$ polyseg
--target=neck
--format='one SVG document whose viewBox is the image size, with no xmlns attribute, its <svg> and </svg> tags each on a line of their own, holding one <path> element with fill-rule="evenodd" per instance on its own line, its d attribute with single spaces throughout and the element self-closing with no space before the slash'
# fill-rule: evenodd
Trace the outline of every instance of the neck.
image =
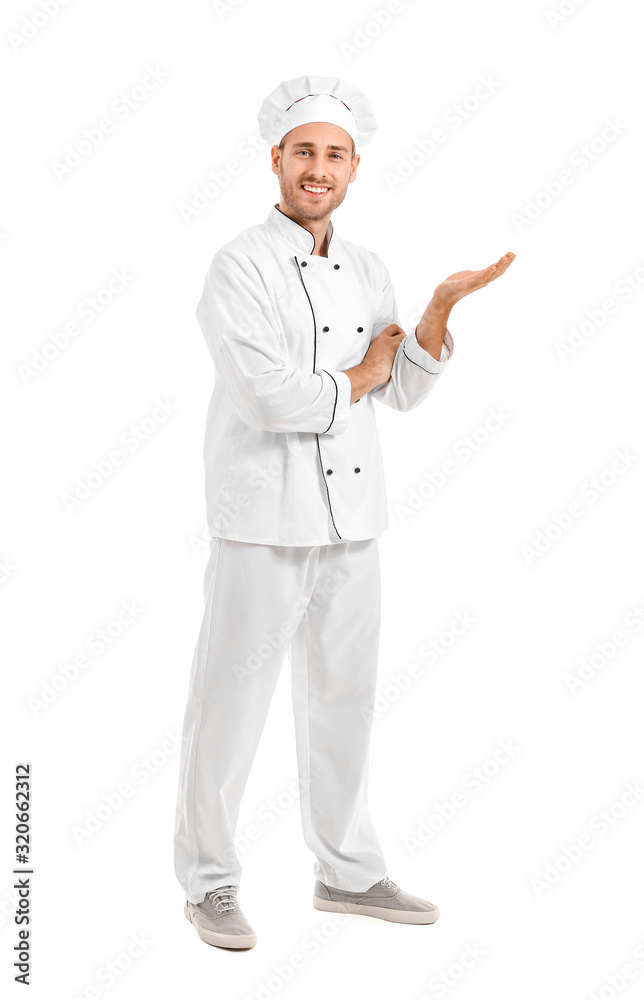
<svg viewBox="0 0 644 1000">
<path fill-rule="evenodd" d="M 327 231 L 330 218 L 330 214 L 321 219 L 314 220 L 302 218 L 296 214 L 280 199 L 278 206 L 281 212 L 310 232 L 314 236 L 315 244 L 312 254 L 326 257 L 328 254 L 328 248 Z"/>
</svg>

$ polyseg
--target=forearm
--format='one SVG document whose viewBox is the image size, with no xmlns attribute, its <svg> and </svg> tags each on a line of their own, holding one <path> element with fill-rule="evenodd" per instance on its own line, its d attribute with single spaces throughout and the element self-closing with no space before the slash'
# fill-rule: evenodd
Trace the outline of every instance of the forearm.
<svg viewBox="0 0 644 1000">
<path fill-rule="evenodd" d="M 360 364 L 344 371 L 351 383 L 351 389 L 350 404 L 355 402 L 372 389 L 383 382 L 382 374 L 375 372 L 372 366 L 362 361 Z"/>
<path fill-rule="evenodd" d="M 448 320 L 452 307 L 432 297 L 416 329 L 416 338 L 419 345 L 437 361 L 441 359 L 441 352 Z"/>
</svg>

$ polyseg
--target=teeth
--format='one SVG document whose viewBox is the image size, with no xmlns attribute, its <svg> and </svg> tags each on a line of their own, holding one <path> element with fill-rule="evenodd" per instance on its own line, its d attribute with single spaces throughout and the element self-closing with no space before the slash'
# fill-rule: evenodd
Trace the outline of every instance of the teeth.
<svg viewBox="0 0 644 1000">
<path fill-rule="evenodd" d="M 309 191 L 313 193 L 323 193 L 329 189 L 325 187 L 314 187 L 306 184 L 302 186 L 306 189 L 305 190 Z"/>
</svg>

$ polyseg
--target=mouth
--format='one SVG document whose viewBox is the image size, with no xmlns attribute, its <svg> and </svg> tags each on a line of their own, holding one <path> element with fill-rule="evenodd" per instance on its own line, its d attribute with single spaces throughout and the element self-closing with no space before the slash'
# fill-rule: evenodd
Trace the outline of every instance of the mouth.
<svg viewBox="0 0 644 1000">
<path fill-rule="evenodd" d="M 328 193 L 330 189 L 328 186 L 320 185 L 302 184 L 301 188 L 305 193 L 308 196 L 314 199 L 318 200 L 324 197 Z"/>
</svg>

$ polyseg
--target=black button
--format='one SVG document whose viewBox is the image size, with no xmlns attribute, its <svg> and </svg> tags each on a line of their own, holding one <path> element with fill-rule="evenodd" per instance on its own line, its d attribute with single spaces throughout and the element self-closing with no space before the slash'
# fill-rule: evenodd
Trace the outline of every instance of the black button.
<svg viewBox="0 0 644 1000">
<path fill-rule="evenodd" d="M 301 264 L 302 267 L 307 266 L 307 262 L 306 261 L 302 261 Z"/>
<path fill-rule="evenodd" d="M 323 327 L 323 332 L 327 332 L 329 331 L 329 327 L 328 326 L 324 326 L 326 327 Z"/>
<path fill-rule="evenodd" d="M 357 332 L 363 332 L 363 328 L 362 327 L 358 327 L 357 330 Z"/>
<path fill-rule="evenodd" d="M 357 466 L 354 470 L 355 473 L 359 473 L 360 472 L 360 468 L 358 467 Z"/>
<path fill-rule="evenodd" d="M 327 475 L 333 474 L 332 473 L 333 469 L 327 469 L 326 471 Z"/>
<path fill-rule="evenodd" d="M 334 269 L 339 269 L 340 267 L 340 265 L 336 263 L 334 266 Z"/>
</svg>

